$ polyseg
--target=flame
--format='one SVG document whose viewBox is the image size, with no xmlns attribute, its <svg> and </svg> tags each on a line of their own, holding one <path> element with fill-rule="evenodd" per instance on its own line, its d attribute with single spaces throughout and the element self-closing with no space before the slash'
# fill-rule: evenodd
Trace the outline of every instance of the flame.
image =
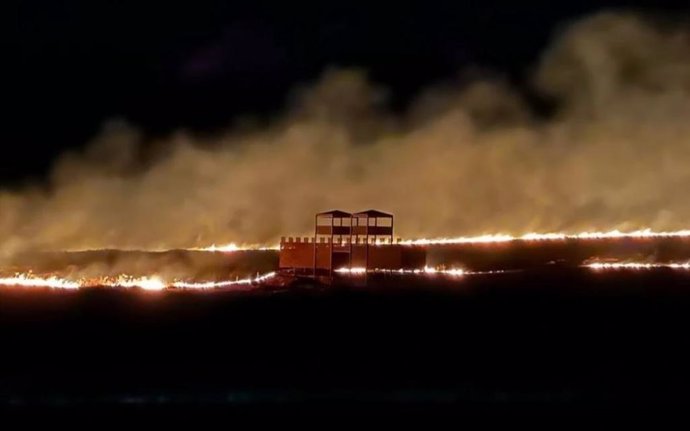
<svg viewBox="0 0 690 431">
<path fill-rule="evenodd" d="M 608 231 L 587 231 L 576 233 L 552 232 L 547 233 L 531 232 L 520 235 L 515 235 L 500 233 L 470 236 L 412 239 L 399 241 L 398 244 L 407 245 L 442 245 L 465 244 L 481 244 L 504 243 L 515 241 L 541 241 L 588 240 L 615 239 L 644 239 L 667 238 L 690 238 L 690 229 L 674 231 L 657 231 L 647 228 L 638 230 L 625 232 L 616 229 Z M 217 252 L 229 252 L 253 250 L 280 250 L 279 245 L 238 245 L 234 243 L 220 245 L 213 244 L 209 246 L 192 248 L 187 250 Z M 385 246 L 391 243 L 375 238 L 373 245 L 378 246 Z"/>
<path fill-rule="evenodd" d="M 690 238 L 690 229 L 674 231 L 657 231 L 647 228 L 633 231 L 625 232 L 619 230 L 601 231 L 588 231 L 577 233 L 551 232 L 547 233 L 531 232 L 520 235 L 516 235 L 501 233 L 454 237 L 426 238 L 400 240 L 395 244 L 408 245 L 436 245 L 505 243 L 515 241 L 552 241 L 575 240 L 620 239 Z M 233 243 L 219 244 L 215 243 L 207 246 L 184 248 L 182 250 L 193 251 L 230 253 L 241 251 L 280 251 L 280 244 L 243 244 Z M 117 249 L 123 251 L 167 252 L 175 249 L 163 248 L 156 248 L 152 249 Z M 59 251 L 80 252 L 105 250 L 98 248 L 64 249 Z M 380 246 L 392 245 L 388 241 L 376 238 L 371 245 Z"/>
<path fill-rule="evenodd" d="M 137 288 L 150 291 L 159 291 L 167 289 L 209 289 L 222 288 L 260 283 L 274 277 L 276 273 L 272 272 L 254 277 L 233 280 L 197 282 L 181 280 L 166 280 L 157 275 L 139 277 L 124 274 L 114 277 L 105 277 L 72 279 L 55 276 L 41 276 L 29 272 L 0 277 L 0 286 L 38 287 L 60 289 L 78 289 L 97 286 L 119 288 Z M 516 236 L 502 233 L 471 236 L 440 238 L 427 238 L 399 241 L 398 244 L 407 245 L 489 244 L 516 241 L 552 241 L 577 240 L 622 239 L 690 238 L 690 230 L 666 231 L 654 231 L 650 229 L 643 229 L 633 231 L 623 232 L 619 230 L 582 232 L 573 234 L 556 232 L 546 233 L 531 232 Z M 664 268 L 679 270 L 690 270 L 690 262 L 652 263 L 639 262 L 611 263 L 598 262 L 581 265 L 596 271 L 611 270 L 638 270 Z M 427 267 L 420 269 L 373 269 L 368 271 L 373 273 L 444 275 L 457 277 L 469 274 L 479 274 L 461 269 L 451 269 Z M 218 252 L 227 253 L 252 250 L 280 250 L 279 245 L 239 245 L 235 243 L 189 248 L 185 250 L 193 251 Z M 368 273 L 366 268 L 339 268 L 335 271 L 342 274 L 359 275 Z M 385 246 L 391 243 L 376 241 L 375 246 Z M 503 271 L 489 271 L 494 273 Z"/>
<path fill-rule="evenodd" d="M 193 282 L 177 281 L 172 283 L 171 287 L 182 289 L 211 289 L 235 286 L 240 285 L 249 285 L 255 283 L 260 283 L 268 280 L 276 276 L 276 272 L 270 272 L 253 278 L 249 278 L 215 282 Z"/>
<path fill-rule="evenodd" d="M 60 289 L 77 289 L 81 287 L 80 283 L 78 282 L 63 279 L 53 276 L 45 278 L 39 277 L 29 273 L 24 274 L 18 273 L 12 277 L 0 278 L 0 286 L 10 286 L 33 287 L 44 287 Z"/>
<path fill-rule="evenodd" d="M 583 265 L 585 267 L 596 271 L 613 270 L 647 270 L 665 268 L 677 270 L 690 270 L 690 262 L 686 262 L 678 263 L 674 262 L 668 263 L 657 263 L 635 262 L 615 262 L 611 263 L 597 262 Z"/>
<path fill-rule="evenodd" d="M 143 277 L 133 277 L 125 275 L 121 275 L 112 281 L 108 281 L 105 285 L 109 287 L 113 287 L 132 288 L 136 287 L 144 290 L 155 291 L 159 291 L 164 289 L 167 287 L 165 282 L 159 276 Z"/>
<path fill-rule="evenodd" d="M 455 244 L 492 243 L 501 243 L 515 241 L 548 241 L 571 240 L 618 239 L 622 239 L 626 238 L 635 239 L 672 238 L 690 238 L 690 230 L 668 231 L 661 231 L 657 232 L 650 229 L 643 229 L 629 232 L 624 232 L 617 230 L 594 232 L 582 232 L 574 234 L 562 233 L 542 233 L 532 232 L 517 236 L 506 234 L 489 234 L 477 236 L 461 237 L 450 238 L 418 239 L 401 241 L 400 244 L 409 245 L 432 245 Z"/>
<path fill-rule="evenodd" d="M 209 289 L 224 288 L 242 285 L 249 285 L 266 281 L 275 276 L 276 272 L 271 272 L 251 278 L 233 280 L 196 282 L 184 281 L 180 280 L 166 281 L 157 275 L 151 276 L 137 277 L 125 274 L 114 277 L 90 278 L 83 278 L 75 280 L 53 276 L 44 277 L 30 273 L 17 273 L 10 277 L 0 277 L 0 286 L 39 287 L 58 289 L 78 289 L 94 287 L 127 288 L 136 288 L 148 291 L 159 291 L 172 288 L 177 289 Z"/>
<path fill-rule="evenodd" d="M 419 275 L 423 274 L 432 275 L 436 274 L 459 277 L 468 274 L 468 272 L 462 269 L 450 269 L 429 267 L 427 266 L 420 269 L 406 269 L 402 268 L 398 269 L 372 269 L 367 271 L 367 269 L 363 267 L 341 268 L 335 270 L 336 273 L 352 275 L 363 275 L 369 272 L 373 273 L 394 274 L 414 274 Z"/>
<path fill-rule="evenodd" d="M 213 244 L 207 247 L 193 248 L 188 250 L 198 251 L 219 252 L 233 252 L 242 250 L 243 248 L 234 243 L 228 243 L 230 244 L 219 245 Z"/>
<path fill-rule="evenodd" d="M 258 245 L 246 245 L 240 246 L 235 243 L 228 243 L 219 245 L 213 244 L 209 246 L 203 247 L 199 247 L 189 248 L 186 250 L 195 251 L 218 252 L 222 252 L 227 253 L 241 251 L 268 250 L 278 250 L 280 249 L 279 245 L 264 246 Z"/>
</svg>

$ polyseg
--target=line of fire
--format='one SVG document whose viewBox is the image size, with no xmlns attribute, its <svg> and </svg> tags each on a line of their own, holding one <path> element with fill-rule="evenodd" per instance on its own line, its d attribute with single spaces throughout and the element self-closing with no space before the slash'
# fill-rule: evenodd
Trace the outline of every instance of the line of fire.
<svg viewBox="0 0 690 431">
<path fill-rule="evenodd" d="M 408 269 L 416 269 L 425 267 L 426 257 L 426 248 L 400 244 L 400 238 L 396 241 L 394 237 L 394 215 L 372 209 L 354 213 L 338 210 L 316 213 L 313 237 L 281 237 L 279 261 L 280 270 L 298 275 L 319 277 L 324 276 L 332 277 L 334 270 L 345 268 L 360 268 L 365 270 Z"/>
</svg>

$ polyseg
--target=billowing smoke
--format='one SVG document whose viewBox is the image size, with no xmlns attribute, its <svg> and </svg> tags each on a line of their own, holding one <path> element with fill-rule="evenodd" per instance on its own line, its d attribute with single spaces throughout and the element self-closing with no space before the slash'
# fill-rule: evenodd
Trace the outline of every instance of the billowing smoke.
<svg viewBox="0 0 690 431">
<path fill-rule="evenodd" d="M 5 253 L 36 249 L 82 249 L 105 248 L 161 249 L 190 247 L 231 242 L 248 244 L 275 243 L 281 235 L 308 234 L 316 211 L 337 208 L 352 210 L 378 208 L 395 213 L 397 233 L 403 237 L 428 237 L 501 232 L 566 231 L 650 228 L 670 230 L 690 227 L 690 30 L 682 25 L 654 22 L 634 14 L 606 13 L 587 18 L 566 28 L 546 51 L 534 71 L 534 90 L 554 102 L 555 113 L 537 116 L 514 88 L 499 79 L 489 78 L 434 87 L 422 93 L 404 114 L 395 114 L 386 109 L 386 91 L 369 82 L 361 70 L 328 70 L 314 86 L 298 90 L 284 116 L 257 130 L 231 130 L 209 139 L 181 132 L 159 142 L 147 143 L 135 127 L 123 122 L 109 122 L 83 153 L 66 155 L 56 162 L 47 186 L 0 193 L 0 246 Z"/>
</svg>

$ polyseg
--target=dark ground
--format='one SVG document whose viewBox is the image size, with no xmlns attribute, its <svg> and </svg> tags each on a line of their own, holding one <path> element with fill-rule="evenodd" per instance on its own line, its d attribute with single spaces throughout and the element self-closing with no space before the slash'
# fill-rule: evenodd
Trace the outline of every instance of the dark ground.
<svg viewBox="0 0 690 431">
<path fill-rule="evenodd" d="M 174 409 L 209 406 L 215 409 L 311 412 L 320 409 L 387 412 L 441 411 L 445 413 L 472 412 L 575 415 L 609 409 L 651 410 L 684 407 L 690 400 L 690 355 L 686 350 L 690 317 L 690 274 L 668 270 L 601 273 L 581 269 L 553 268 L 486 276 L 469 276 L 456 282 L 421 278 L 390 278 L 372 281 L 372 287 L 298 287 L 288 291 L 237 293 L 146 292 L 102 290 L 67 292 L 0 289 L 0 330 L 3 336 L 0 369 L 0 404 L 14 408 L 63 406 Z"/>
</svg>

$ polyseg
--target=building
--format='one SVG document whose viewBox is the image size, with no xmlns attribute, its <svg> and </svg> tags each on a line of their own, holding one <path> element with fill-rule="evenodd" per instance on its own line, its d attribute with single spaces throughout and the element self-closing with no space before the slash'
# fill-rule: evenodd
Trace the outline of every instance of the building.
<svg viewBox="0 0 690 431">
<path fill-rule="evenodd" d="M 394 218 L 392 214 L 372 209 L 355 213 L 336 210 L 319 213 L 315 215 L 314 236 L 301 238 L 297 237 L 281 238 L 279 264 L 280 269 L 304 275 L 332 276 L 334 270 L 345 268 L 363 268 L 367 270 L 384 269 L 411 269 L 425 267 L 426 255 L 424 248 L 401 244 L 394 241 Z"/>
</svg>

